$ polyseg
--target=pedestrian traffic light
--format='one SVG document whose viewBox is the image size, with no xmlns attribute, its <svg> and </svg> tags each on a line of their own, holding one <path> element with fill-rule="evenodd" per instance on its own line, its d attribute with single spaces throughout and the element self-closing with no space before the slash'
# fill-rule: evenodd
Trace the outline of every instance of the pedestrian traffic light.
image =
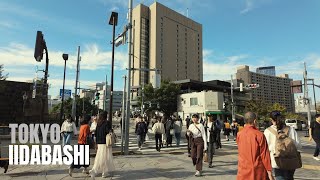
<svg viewBox="0 0 320 180">
<path fill-rule="evenodd" d="M 100 93 L 98 91 L 95 95 L 95 100 L 99 100 L 100 99 L 99 95 L 100 97 Z"/>
<path fill-rule="evenodd" d="M 36 61 L 41 62 L 41 61 L 43 58 L 43 52 L 45 48 L 45 43 L 43 37 L 43 35 L 41 31 L 37 31 L 36 42 L 35 44 L 34 57 L 36 60 Z"/>
</svg>

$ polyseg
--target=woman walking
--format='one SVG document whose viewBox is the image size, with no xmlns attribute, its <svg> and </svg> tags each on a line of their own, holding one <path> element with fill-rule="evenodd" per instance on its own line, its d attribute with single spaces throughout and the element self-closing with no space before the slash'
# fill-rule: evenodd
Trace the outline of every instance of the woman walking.
<svg viewBox="0 0 320 180">
<path fill-rule="evenodd" d="M 115 169 L 115 167 L 113 161 L 112 151 L 112 147 L 106 145 L 106 135 L 111 131 L 112 131 L 110 122 L 108 121 L 107 120 L 107 112 L 103 111 L 105 112 L 100 113 L 97 123 L 96 132 L 96 137 L 97 151 L 94 164 L 92 170 L 88 171 L 93 179 L 98 172 L 102 172 L 102 177 L 105 178 L 109 176 L 112 176 L 112 174 Z"/>
<path fill-rule="evenodd" d="M 62 145 L 64 146 L 66 145 L 70 145 L 72 137 L 72 135 L 76 135 L 77 133 L 77 129 L 73 120 L 72 116 L 69 114 L 67 117 L 67 118 L 63 123 L 61 127 L 61 132 L 63 139 Z"/>
<path fill-rule="evenodd" d="M 89 115 L 85 115 L 80 123 L 81 124 L 79 133 L 78 142 L 78 149 L 80 149 L 80 146 L 85 146 L 87 142 L 86 142 L 88 135 L 90 139 L 90 128 L 88 124 L 91 118 Z M 88 168 L 90 164 L 88 165 L 84 165 L 78 164 L 80 165 L 74 165 L 74 163 L 72 163 L 69 169 L 69 174 L 72 178 L 72 173 L 74 168 L 81 169 L 79 168 L 84 167 L 83 173 L 89 174 L 88 173 L 87 166 Z M 84 151 L 83 157 L 86 153 L 85 151 L 85 147 L 83 147 Z M 80 164 L 80 157 L 78 161 Z"/>
<path fill-rule="evenodd" d="M 161 121 L 161 119 L 159 116 L 157 119 L 157 122 L 153 125 L 152 130 L 153 131 L 155 135 L 156 149 L 156 150 L 160 152 L 162 141 L 162 135 L 166 134 L 165 133 L 165 130 L 164 125 Z"/>
<path fill-rule="evenodd" d="M 207 139 L 204 127 L 200 122 L 199 124 L 199 116 L 196 114 L 195 113 L 192 117 L 193 124 L 190 125 L 188 130 L 187 131 L 188 136 L 191 138 L 191 156 L 193 163 L 196 167 L 196 171 L 195 176 L 199 177 L 200 176 L 202 175 L 203 157 L 203 152 L 207 150 L 207 143 L 205 143 Z"/>
<path fill-rule="evenodd" d="M 238 131 L 238 126 L 239 126 L 238 122 L 234 119 L 231 125 L 233 136 L 234 138 L 234 142 L 236 140 Z"/>
<path fill-rule="evenodd" d="M 301 147 L 300 140 L 297 133 L 294 128 L 285 125 L 285 124 L 282 119 L 281 114 L 279 111 L 273 111 L 270 113 L 270 117 L 272 124 L 272 125 L 264 131 L 264 135 L 265 135 L 270 153 L 271 163 L 273 171 L 273 175 L 274 175 L 276 180 L 293 180 L 295 169 L 288 170 L 279 168 L 276 162 L 274 155 L 276 151 L 277 147 L 276 146 L 277 137 L 279 133 L 284 133 L 288 135 L 294 142 L 296 148 L 300 149 Z"/>
</svg>

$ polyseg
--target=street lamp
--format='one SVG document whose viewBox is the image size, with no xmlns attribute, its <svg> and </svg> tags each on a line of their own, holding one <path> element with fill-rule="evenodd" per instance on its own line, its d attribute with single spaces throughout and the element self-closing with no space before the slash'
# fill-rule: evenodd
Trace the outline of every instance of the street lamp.
<svg viewBox="0 0 320 180">
<path fill-rule="evenodd" d="M 63 116 L 64 110 L 63 112 L 64 101 L 64 97 L 65 91 L 64 93 L 65 89 L 65 81 L 66 67 L 66 63 L 68 59 L 68 54 L 63 54 L 62 56 L 65 62 L 64 67 L 64 74 L 63 83 L 62 98 L 61 102 L 60 117 L 61 124 L 63 121 Z"/>
<path fill-rule="evenodd" d="M 114 57 L 115 41 L 115 26 L 117 25 L 118 17 L 118 13 L 116 12 L 112 12 L 109 21 L 109 25 L 112 25 L 113 27 L 112 45 L 112 56 L 111 73 L 111 78 L 110 93 L 109 110 L 109 120 L 111 124 L 111 128 L 112 126 L 112 109 L 113 93 L 113 83 L 114 67 Z"/>
</svg>

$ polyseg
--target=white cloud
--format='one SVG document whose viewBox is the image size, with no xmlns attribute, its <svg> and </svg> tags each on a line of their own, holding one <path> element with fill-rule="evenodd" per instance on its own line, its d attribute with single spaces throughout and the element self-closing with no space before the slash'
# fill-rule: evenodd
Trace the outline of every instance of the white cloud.
<svg viewBox="0 0 320 180">
<path fill-rule="evenodd" d="M 254 6 L 253 1 L 254 0 L 245 0 L 245 9 L 244 9 L 239 13 L 244 14 L 252 10 Z"/>
<path fill-rule="evenodd" d="M 263 5 L 272 1 L 273 0 L 244 0 L 245 4 L 245 8 L 239 12 L 241 13 L 239 14 L 245 14 Z"/>
<path fill-rule="evenodd" d="M 39 63 L 35 61 L 34 56 L 33 58 L 34 53 L 34 49 L 26 46 L 22 44 L 14 43 L 10 43 L 9 45 L 4 47 L 0 47 L 0 64 L 4 64 L 6 66 L 24 66 L 33 65 L 31 66 L 39 65 Z M 84 49 L 81 50 L 81 61 L 80 65 L 81 69 L 87 70 L 91 70 L 102 69 L 111 64 L 111 55 L 112 55 L 111 51 L 104 51 L 100 50 L 100 47 L 96 44 L 92 44 L 88 45 L 85 45 Z M 63 51 L 49 51 L 49 66 L 64 66 L 64 62 L 62 58 Z M 115 68 L 122 70 L 127 68 L 127 53 L 117 51 L 119 52 L 115 52 Z M 76 65 L 77 53 L 75 52 L 73 53 L 69 53 L 69 58 L 67 62 L 67 67 L 72 69 L 76 69 Z"/>
</svg>

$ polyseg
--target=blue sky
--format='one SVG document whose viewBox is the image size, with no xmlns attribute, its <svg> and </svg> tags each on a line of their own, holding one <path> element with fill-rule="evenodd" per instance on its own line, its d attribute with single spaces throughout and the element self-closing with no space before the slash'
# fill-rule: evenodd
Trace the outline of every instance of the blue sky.
<svg viewBox="0 0 320 180">
<path fill-rule="evenodd" d="M 320 1 L 316 0 L 301 1 L 296 0 L 159 0 L 157 1 L 184 15 L 188 12 L 189 17 L 203 25 L 204 80 L 218 79 L 223 80 L 229 79 L 230 75 L 235 73 L 237 66 L 247 64 L 253 72 L 256 67 L 263 66 L 275 65 L 277 74 L 288 73 L 291 78 L 298 80 L 302 79 L 303 61 L 307 62 L 310 78 L 316 78 L 316 84 L 320 84 L 319 72 L 320 68 L 320 26 L 319 22 L 320 16 Z M 5 72 L 9 74 L 9 80 L 26 81 L 35 78 L 35 67 L 44 68 L 44 61 L 40 63 L 35 61 L 33 55 L 36 31 L 42 30 L 49 50 L 50 65 L 49 72 L 49 81 L 50 85 L 49 94 L 56 96 L 62 86 L 63 66 L 62 53 L 69 53 L 70 57 L 67 63 L 66 88 L 70 90 L 74 88 L 77 47 L 80 46 L 82 59 L 81 66 L 80 82 L 82 87 L 89 88 L 96 82 L 104 81 L 106 73 L 110 79 L 111 49 L 110 43 L 112 27 L 107 22 L 112 11 L 119 11 L 119 21 L 116 29 L 119 34 L 126 23 L 127 0 L 57 0 L 53 1 L 45 0 L 41 1 L 35 0 L 22 1 L 16 0 L 2 0 L 0 4 L 0 64 L 5 64 Z M 126 74 L 127 60 L 127 45 L 116 48 L 116 55 L 115 80 L 114 89 L 122 90 L 123 84 L 122 75 Z M 134 0 L 134 6 L 140 3 L 147 5 L 153 4 L 154 0 Z M 39 77 L 44 75 L 39 72 Z"/>
</svg>

